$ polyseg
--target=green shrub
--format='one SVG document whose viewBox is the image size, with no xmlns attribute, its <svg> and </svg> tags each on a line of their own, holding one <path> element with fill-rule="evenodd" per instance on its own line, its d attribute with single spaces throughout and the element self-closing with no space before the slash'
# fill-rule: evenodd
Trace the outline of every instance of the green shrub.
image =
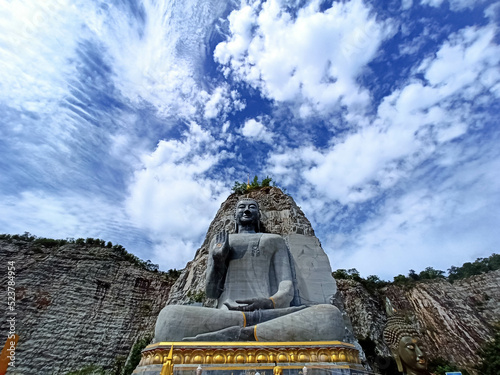
<svg viewBox="0 0 500 375">
<path fill-rule="evenodd" d="M 444 271 L 438 270 L 436 270 L 432 267 L 426 267 L 425 270 L 420 272 L 419 277 L 421 280 L 428 279 L 426 280 L 440 278 L 445 278 L 444 273 Z"/>
<path fill-rule="evenodd" d="M 133 346 L 129 359 L 126 364 L 124 368 L 123 375 L 130 375 L 138 365 L 140 361 L 141 357 L 141 351 L 150 343 L 152 339 L 152 335 L 150 334 L 136 341 L 136 342 Z"/>
<path fill-rule="evenodd" d="M 360 282 L 368 291 L 373 293 L 374 292 L 378 289 L 382 288 L 388 284 L 388 282 L 381 280 L 378 276 L 374 275 L 370 275 L 365 279 L 362 278 Z"/>
<path fill-rule="evenodd" d="M 241 195 L 253 190 L 264 187 L 270 186 L 272 179 L 271 177 L 267 176 L 260 182 L 259 182 L 257 174 L 252 181 L 247 183 L 235 181 L 235 182 L 232 188 L 232 191 L 237 194 Z"/>
<path fill-rule="evenodd" d="M 477 365 L 476 370 L 482 375 L 496 375 L 500 374 L 500 321 L 494 326 L 494 335 L 492 340 L 484 344 L 478 353 L 481 359 L 479 364 Z"/>
<path fill-rule="evenodd" d="M 200 291 L 196 292 L 188 291 L 187 296 L 188 297 L 189 297 L 190 302 L 199 303 L 203 303 L 206 298 L 206 296 L 205 291 Z"/>
<path fill-rule="evenodd" d="M 407 277 L 401 274 L 397 276 L 396 275 L 393 279 L 393 282 L 396 284 L 406 284 L 410 282 L 412 280 Z"/>
<path fill-rule="evenodd" d="M 167 278 L 167 279 L 172 280 L 177 280 L 181 274 L 182 271 L 174 269 L 170 269 L 166 272 Z"/>
<path fill-rule="evenodd" d="M 435 375 L 444 375 L 448 372 L 460 372 L 464 375 L 469 375 L 468 371 L 457 366 L 442 358 L 430 359 L 428 365 L 428 371 Z"/>
<path fill-rule="evenodd" d="M 361 279 L 358 269 L 352 268 L 348 270 L 343 269 L 339 269 L 333 272 L 332 275 L 335 279 L 348 279 L 360 282 L 362 281 L 362 277 Z"/>
<path fill-rule="evenodd" d="M 47 238 L 38 238 L 33 241 L 33 244 L 44 246 L 49 248 L 62 246 L 68 243 L 67 242 L 66 240 L 58 240 Z"/>
</svg>

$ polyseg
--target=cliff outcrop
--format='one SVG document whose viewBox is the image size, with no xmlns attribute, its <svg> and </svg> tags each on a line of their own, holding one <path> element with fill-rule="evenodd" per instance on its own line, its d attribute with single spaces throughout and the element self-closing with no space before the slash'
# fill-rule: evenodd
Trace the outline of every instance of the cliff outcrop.
<svg viewBox="0 0 500 375">
<path fill-rule="evenodd" d="M 420 329 L 425 347 L 430 360 L 440 358 L 464 368 L 474 374 L 473 366 L 478 363 L 477 351 L 483 343 L 492 337 L 494 323 L 500 321 L 500 269 L 451 283 L 446 280 L 439 279 L 416 282 L 410 285 L 399 285 L 393 284 L 371 293 L 358 282 L 351 280 L 337 280 L 338 289 L 344 302 L 346 311 L 351 319 L 355 334 L 362 344 L 373 367 L 383 373 L 389 364 L 390 353 L 384 343 L 382 334 L 386 320 L 384 301 L 387 296 L 398 312 L 403 314 Z"/>
<path fill-rule="evenodd" d="M 84 245 L 70 244 L 54 247 L 39 246 L 24 240 L 0 240 L 0 258 L 6 268 L 7 261 L 15 263 L 16 302 L 15 311 L 15 327 L 20 337 L 16 351 L 16 368 L 9 367 L 8 374 L 26 375 L 31 374 L 64 374 L 69 371 L 80 369 L 90 364 L 109 369 L 124 362 L 137 339 L 153 332 L 157 315 L 166 302 L 172 282 L 163 273 L 147 271 L 126 259 L 114 249 Z M 3 335 L 9 331 L 6 318 L 0 322 L 0 331 Z M 7 317 L 7 303 L 1 303 L 0 316 Z M 1 284 L 7 285 L 6 272 L 1 272 Z M 5 335 L 2 344 L 8 339 Z"/>
</svg>

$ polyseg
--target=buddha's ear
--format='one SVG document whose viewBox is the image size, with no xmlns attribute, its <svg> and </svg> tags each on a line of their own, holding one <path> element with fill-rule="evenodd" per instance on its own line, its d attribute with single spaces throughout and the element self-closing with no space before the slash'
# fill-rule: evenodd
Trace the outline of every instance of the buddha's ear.
<svg viewBox="0 0 500 375">
<path fill-rule="evenodd" d="M 403 372 L 404 371 L 402 363 L 399 355 L 397 350 L 391 350 L 393 356 L 396 362 L 398 369 L 399 372 Z"/>
</svg>

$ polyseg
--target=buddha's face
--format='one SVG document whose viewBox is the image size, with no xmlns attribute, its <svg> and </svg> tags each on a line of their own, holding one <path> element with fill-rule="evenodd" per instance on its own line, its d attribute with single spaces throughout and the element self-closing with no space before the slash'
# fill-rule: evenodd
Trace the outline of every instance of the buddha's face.
<svg viewBox="0 0 500 375">
<path fill-rule="evenodd" d="M 399 356 L 406 369 L 409 375 L 410 374 L 428 373 L 425 371 L 427 368 L 427 361 L 425 357 L 425 353 L 422 348 L 422 343 L 416 338 L 408 336 L 403 336 L 399 343 L 398 350 Z"/>
<path fill-rule="evenodd" d="M 257 202 L 253 200 L 242 200 L 237 203 L 236 209 L 236 213 L 235 217 L 238 224 L 243 225 L 247 225 L 254 224 L 258 223 L 259 217 L 259 211 Z"/>
</svg>

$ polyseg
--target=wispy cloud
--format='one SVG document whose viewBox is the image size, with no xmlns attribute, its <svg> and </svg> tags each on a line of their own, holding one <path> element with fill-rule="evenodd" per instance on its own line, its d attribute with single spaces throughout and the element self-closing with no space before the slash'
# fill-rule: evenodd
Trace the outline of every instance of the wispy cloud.
<svg viewBox="0 0 500 375">
<path fill-rule="evenodd" d="M 357 0 L 337 2 L 227 1 L 162 1 L 94 2 L 58 0 L 39 2 L 18 0 L 0 3 L 0 211 L 0 230 L 11 233 L 28 231 L 46 237 L 98 237 L 122 244 L 140 256 L 160 263 L 163 269 L 182 267 L 193 255 L 220 203 L 226 198 L 233 181 L 246 179 L 247 174 L 269 175 L 298 200 L 337 267 L 353 267 L 388 278 L 412 268 L 434 265 L 442 268 L 491 253 L 499 238 L 492 228 L 500 226 L 498 215 L 498 131 L 496 126 L 500 92 L 498 29 L 498 5 L 464 0 L 403 1 L 389 8 Z"/>
<path fill-rule="evenodd" d="M 450 9 L 454 11 L 462 11 L 466 9 L 472 9 L 481 3 L 485 3 L 487 0 L 420 0 L 420 4 L 434 7 L 439 8 L 445 3 L 449 3 Z"/>
<path fill-rule="evenodd" d="M 405 273 L 410 269 L 421 270 L 430 265 L 445 271 L 452 265 L 460 265 L 465 262 L 495 252 L 498 242 L 497 227 L 500 219 L 500 215 L 490 207 L 497 207 L 500 202 L 497 194 L 500 184 L 497 178 L 490 172 L 499 168 L 498 153 L 493 147 L 497 140 L 479 150 L 472 152 L 450 171 L 449 166 L 443 167 L 443 161 L 453 154 L 464 151 L 451 144 L 445 148 L 437 162 L 416 170 L 414 178 L 400 185 L 398 189 L 390 192 L 382 205 L 363 223 L 355 227 L 350 235 L 334 234 L 331 238 L 330 249 L 339 267 L 351 268 L 356 267 L 364 274 L 378 274 L 390 279 L 398 273 Z"/>
<path fill-rule="evenodd" d="M 0 225 L 4 233 L 22 233 L 28 231 L 36 235 L 52 238 L 84 238 L 88 237 L 99 238 L 125 245 L 130 249 L 136 252 L 141 251 L 144 257 L 149 257 L 151 253 L 149 240 L 128 218 L 123 209 L 108 201 L 90 194 L 85 195 L 80 192 L 73 194 L 69 193 L 65 195 L 48 193 L 43 191 L 27 191 L 15 196 L 3 195 L 0 207 L 2 214 Z"/>
</svg>

